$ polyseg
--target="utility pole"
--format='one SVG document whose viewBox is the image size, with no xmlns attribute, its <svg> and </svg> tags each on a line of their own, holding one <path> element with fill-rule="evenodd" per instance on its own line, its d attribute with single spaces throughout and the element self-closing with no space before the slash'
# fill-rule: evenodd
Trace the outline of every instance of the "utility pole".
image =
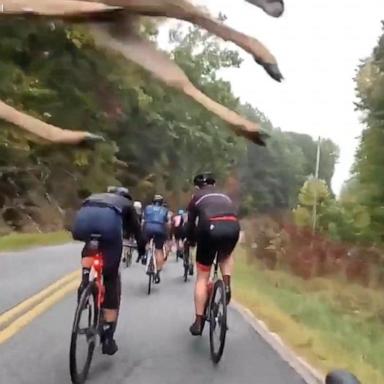
<svg viewBox="0 0 384 384">
<path fill-rule="evenodd" d="M 317 191 L 316 186 L 317 188 L 317 183 L 314 186 L 314 194 L 313 215 L 313 225 L 312 229 L 314 234 L 316 232 L 317 216 Z M 317 148 L 316 162 L 315 175 L 315 179 L 316 183 L 318 181 L 319 177 L 320 155 L 321 143 L 321 138 L 319 135 L 318 139 Z"/>
</svg>

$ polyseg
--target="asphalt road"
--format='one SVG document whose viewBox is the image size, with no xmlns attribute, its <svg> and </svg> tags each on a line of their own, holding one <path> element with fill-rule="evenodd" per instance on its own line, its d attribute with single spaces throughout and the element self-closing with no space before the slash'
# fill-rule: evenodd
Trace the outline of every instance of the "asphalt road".
<svg viewBox="0 0 384 384">
<path fill-rule="evenodd" d="M 79 267 L 79 253 L 82 245 L 74 243 L 70 243 L 65 245 L 53 246 L 32 249 L 25 251 L 0 253 L 0 314 L 6 310 L 31 296 L 57 280 L 66 274 L 73 271 Z"/>
<path fill-rule="evenodd" d="M 122 269 L 123 298 L 117 336 L 119 351 L 114 357 L 103 356 L 98 347 L 92 364 L 88 382 L 98 384 L 150 384 L 154 383 L 169 384 L 303 384 L 303 380 L 258 336 L 250 325 L 233 309 L 229 309 L 229 328 L 224 355 L 218 367 L 212 364 L 209 357 L 209 341 L 206 327 L 203 337 L 193 338 L 187 330 L 193 318 L 192 281 L 184 283 L 182 279 L 182 265 L 171 259 L 164 270 L 162 283 L 154 288 L 150 296 L 146 295 L 147 279 L 141 265 L 135 264 L 129 269 Z M 59 384 L 70 383 L 68 355 L 71 325 L 75 308 L 75 298 L 74 294 L 57 304 L 32 322 L 12 338 L 0 345 L 0 384 Z M 75 269 L 79 260 L 79 245 L 70 244 L 58 247 L 52 247 L 5 255 L 0 255 L 0 311 L 16 304 L 68 272 Z"/>
</svg>

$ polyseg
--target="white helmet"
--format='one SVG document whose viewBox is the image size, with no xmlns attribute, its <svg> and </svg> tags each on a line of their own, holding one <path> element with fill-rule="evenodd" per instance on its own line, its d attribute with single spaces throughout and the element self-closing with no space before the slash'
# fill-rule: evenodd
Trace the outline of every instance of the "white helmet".
<svg viewBox="0 0 384 384">
<path fill-rule="evenodd" d="M 142 203 L 139 201 L 134 201 L 134 204 L 133 205 L 135 209 L 138 214 L 141 214 L 142 208 Z"/>
</svg>

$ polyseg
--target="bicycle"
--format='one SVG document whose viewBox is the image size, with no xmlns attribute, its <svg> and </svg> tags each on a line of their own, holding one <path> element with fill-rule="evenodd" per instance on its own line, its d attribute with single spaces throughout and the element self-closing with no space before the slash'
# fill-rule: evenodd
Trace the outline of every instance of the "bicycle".
<svg viewBox="0 0 384 384">
<path fill-rule="evenodd" d="M 136 245 L 132 238 L 125 240 L 124 238 L 123 243 L 123 256 L 122 260 L 126 267 L 127 268 L 128 268 L 132 265 L 132 261 L 133 253 L 137 246 Z"/>
<path fill-rule="evenodd" d="M 89 371 L 98 336 L 101 338 L 101 334 L 103 322 L 102 306 L 104 301 L 105 289 L 103 278 L 103 255 L 100 249 L 100 243 L 101 235 L 96 234 L 92 234 L 87 245 L 87 252 L 89 257 L 93 257 L 93 262 L 89 277 L 89 282 L 80 295 L 77 306 L 72 327 L 70 347 L 70 372 L 72 383 L 77 384 L 82 384 L 86 381 Z M 77 353 L 79 336 L 85 336 L 87 344 L 85 361 L 80 370 L 77 358 Z M 80 325 L 84 311 L 86 313 L 85 320 L 86 326 L 82 328 Z M 119 277 L 119 298 L 121 290 Z"/>
<path fill-rule="evenodd" d="M 184 276 L 184 282 L 187 282 L 188 280 L 188 275 L 192 276 L 193 274 L 193 263 L 189 245 L 185 242 L 183 244 L 183 248 L 182 252 L 183 256 L 183 261 L 184 273 L 183 278 Z"/>
<path fill-rule="evenodd" d="M 219 264 L 218 259 L 218 255 L 216 254 L 214 262 L 214 267 L 213 278 L 209 283 L 210 290 L 209 297 L 205 311 L 205 319 L 209 324 L 210 353 L 212 361 L 216 364 L 220 361 L 223 354 L 225 344 L 227 328 L 227 306 L 224 281 L 218 276 L 218 268 Z M 219 332 L 215 332 L 218 330 L 219 328 Z"/>
<path fill-rule="evenodd" d="M 148 288 L 147 292 L 150 296 L 152 281 L 154 284 L 156 276 L 157 272 L 157 266 L 156 262 L 154 244 L 153 239 L 151 239 L 149 245 L 146 256 L 146 273 L 148 276 Z"/>
</svg>

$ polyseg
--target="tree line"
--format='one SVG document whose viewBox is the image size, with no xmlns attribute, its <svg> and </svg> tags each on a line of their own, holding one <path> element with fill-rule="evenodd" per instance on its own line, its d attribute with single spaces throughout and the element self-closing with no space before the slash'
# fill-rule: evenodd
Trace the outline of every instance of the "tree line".
<svg viewBox="0 0 384 384">
<path fill-rule="evenodd" d="M 84 129 L 104 136 L 106 141 L 90 147 L 71 148 L 58 145 L 46 145 L 3 122 L 0 131 L 0 234 L 14 230 L 49 230 L 62 226 L 65 213 L 74 209 L 82 198 L 92 192 L 104 190 L 108 184 L 122 184 L 130 187 L 137 198 L 148 201 L 155 191 L 164 194 L 174 208 L 185 204 L 191 193 L 191 179 L 196 172 L 208 169 L 214 171 L 224 185 L 232 177 L 240 185 L 237 190 L 241 212 L 245 214 L 283 209 L 288 210 L 296 206 L 298 191 L 308 176 L 314 172 L 316 151 L 316 144 L 310 136 L 284 132 L 274 127 L 271 121 L 254 106 L 242 103 L 233 93 L 230 83 L 218 76 L 220 69 L 240 66 L 242 61 L 237 51 L 222 46 L 216 38 L 195 27 L 172 30 L 169 35 L 171 49 L 169 53 L 194 83 L 210 97 L 260 123 L 271 135 L 266 149 L 259 147 L 233 135 L 225 123 L 186 97 L 154 80 L 138 66 L 128 62 L 117 54 L 96 46 L 86 28 L 65 26 L 57 22 L 3 22 L 0 26 L 0 74 L 0 96 L 10 104 L 50 123 L 69 129 Z M 329 186 L 335 165 L 337 148 L 330 140 L 322 148 L 321 176 Z M 155 41 L 158 31 L 156 25 L 145 23 L 142 32 Z"/>
</svg>

